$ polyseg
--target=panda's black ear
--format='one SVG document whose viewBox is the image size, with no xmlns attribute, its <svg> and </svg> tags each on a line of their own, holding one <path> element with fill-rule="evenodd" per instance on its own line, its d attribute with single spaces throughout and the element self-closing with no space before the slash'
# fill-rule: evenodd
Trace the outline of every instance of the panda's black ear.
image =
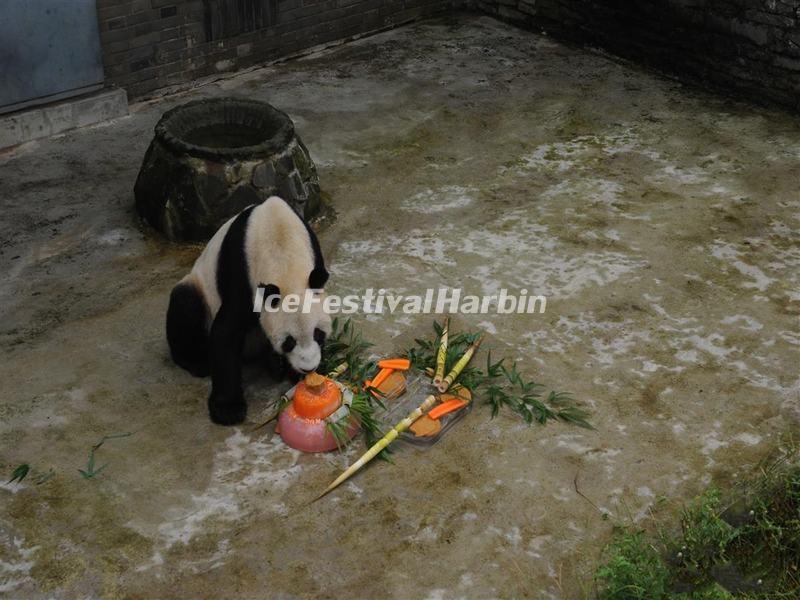
<svg viewBox="0 0 800 600">
<path fill-rule="evenodd" d="M 317 267 L 312 270 L 309 276 L 308 285 L 309 289 L 323 289 L 329 277 L 329 273 L 327 271 L 324 267 Z"/>
<path fill-rule="evenodd" d="M 259 285 L 264 291 L 264 302 L 270 301 L 270 307 L 274 309 L 280 304 L 280 291 L 279 287 L 274 284 L 266 284 L 260 283 Z"/>
</svg>

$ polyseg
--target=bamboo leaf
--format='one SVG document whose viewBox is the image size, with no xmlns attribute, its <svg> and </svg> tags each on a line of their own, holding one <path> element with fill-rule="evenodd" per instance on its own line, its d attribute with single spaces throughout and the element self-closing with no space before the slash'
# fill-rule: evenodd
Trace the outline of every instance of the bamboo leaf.
<svg viewBox="0 0 800 600">
<path fill-rule="evenodd" d="M 8 484 L 13 483 L 11 482 L 21 483 L 23 479 L 27 476 L 30 470 L 30 466 L 27 464 L 21 464 L 16 467 L 12 473 L 10 478 L 7 483 Z"/>
</svg>

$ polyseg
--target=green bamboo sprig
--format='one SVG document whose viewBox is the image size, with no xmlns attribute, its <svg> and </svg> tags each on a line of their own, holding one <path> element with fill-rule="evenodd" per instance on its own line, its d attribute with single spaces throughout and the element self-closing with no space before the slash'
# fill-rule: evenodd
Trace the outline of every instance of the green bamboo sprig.
<svg viewBox="0 0 800 600">
<path fill-rule="evenodd" d="M 335 318 L 332 323 L 332 330 L 323 348 L 322 357 L 318 370 L 321 374 L 335 370 L 337 366 L 343 363 L 348 363 L 347 373 L 340 380 L 356 385 L 372 377 L 377 368 L 374 362 L 365 358 L 367 352 L 372 345 L 364 340 L 361 334 L 352 323 L 350 319 L 342 320 Z"/>
<path fill-rule="evenodd" d="M 500 362 L 496 365 L 499 366 L 499 373 L 495 372 L 497 381 L 488 385 L 486 392 L 487 402 L 492 406 L 492 417 L 496 416 L 502 406 L 506 406 L 518 414 L 528 423 L 536 422 L 543 424 L 552 419 L 561 420 L 584 428 L 593 429 L 592 425 L 588 422 L 588 412 L 576 405 L 569 393 L 550 391 L 546 400 L 542 399 L 543 386 L 533 381 L 525 381 L 517 368 L 517 363 L 513 363 L 509 369 Z"/>
<path fill-rule="evenodd" d="M 338 421 L 328 422 L 325 425 L 327 430 L 330 432 L 337 444 L 337 449 L 341 451 L 350 440 L 350 437 L 348 433 L 350 426 L 352 426 L 352 416 L 349 414 Z"/>
<path fill-rule="evenodd" d="M 11 478 L 5 483 L 9 484 L 13 482 L 21 483 L 23 479 L 27 476 L 30 470 L 30 465 L 26 464 L 21 464 L 15 468 L 11 475 Z"/>
<path fill-rule="evenodd" d="M 342 320 L 335 318 L 332 324 L 332 331 L 323 349 L 320 371 L 324 372 L 343 362 L 348 364 L 347 371 L 339 376 L 338 380 L 348 386 L 353 394 L 353 399 L 350 407 L 351 413 L 359 422 L 368 448 L 383 437 L 383 433 L 374 415 L 377 407 L 382 407 L 382 401 L 371 394 L 371 389 L 363 389 L 364 380 L 371 380 L 377 371 L 377 367 L 374 361 L 368 360 L 366 356 L 371 344 L 363 340 L 362 335 L 352 323 L 350 319 Z M 329 428 L 341 448 L 346 442 L 346 431 L 350 424 L 346 416 Z M 389 461 L 390 450 L 387 448 L 379 453 L 379 458 Z"/>
<path fill-rule="evenodd" d="M 461 358 L 456 363 L 446 377 L 436 385 L 437 389 L 442 393 L 446 392 L 447 390 L 461 373 L 466 366 L 470 361 L 479 348 L 483 338 L 480 337 L 472 343 Z"/>
<path fill-rule="evenodd" d="M 474 361 L 465 366 L 456 381 L 471 391 L 475 399 L 490 405 L 492 418 L 497 416 L 503 407 L 510 409 L 529 423 L 545 423 L 553 418 L 585 428 L 593 428 L 588 420 L 589 413 L 579 406 L 569 393 L 552 391 L 543 397 L 544 387 L 535 381 L 526 380 L 518 370 L 516 362 L 510 364 L 504 357 L 494 362 L 489 350 L 484 367 L 477 366 Z M 415 339 L 416 344 L 403 354 L 412 361 L 414 368 L 433 374 L 436 364 L 438 343 L 443 333 L 443 326 L 434 320 L 435 339 Z M 481 334 L 460 332 L 456 333 L 450 330 L 445 369 L 452 369 L 467 348 L 479 338 Z"/>
<path fill-rule="evenodd" d="M 428 411 L 437 401 L 435 395 L 429 395 L 421 404 L 404 419 L 399 423 L 389 430 L 390 431 L 368 449 L 369 450 L 364 454 L 341 474 L 318 496 L 313 500 L 315 501 L 320 499 L 340 485 L 348 479 L 385 449 L 390 444 L 415 421 Z"/>
<path fill-rule="evenodd" d="M 85 469 L 78 469 L 79 472 L 84 479 L 91 479 L 98 475 L 107 467 L 109 463 L 104 464 L 98 468 L 95 465 L 95 453 L 106 441 L 131 436 L 134 432 L 127 432 L 125 433 L 105 435 L 101 440 L 92 446 L 88 455 L 87 464 Z"/>
<path fill-rule="evenodd" d="M 350 406 L 350 412 L 336 421 L 326 423 L 327 428 L 336 440 L 338 449 L 342 450 L 351 439 L 349 432 L 353 424 L 353 420 L 357 421 L 365 435 L 365 439 L 368 446 L 372 445 L 384 435 L 374 415 L 375 411 L 374 403 L 379 402 L 365 390 L 351 389 L 353 396 Z M 382 458 L 389 460 L 385 453 Z"/>
</svg>

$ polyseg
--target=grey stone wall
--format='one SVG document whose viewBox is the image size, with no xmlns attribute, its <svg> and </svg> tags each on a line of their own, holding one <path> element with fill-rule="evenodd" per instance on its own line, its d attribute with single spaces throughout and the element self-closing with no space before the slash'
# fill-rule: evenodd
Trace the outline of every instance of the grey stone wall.
<svg viewBox="0 0 800 600">
<path fill-rule="evenodd" d="M 555 37 L 578 43 L 596 45 L 621 56 L 645 63 L 702 85 L 736 91 L 758 101 L 779 104 L 796 110 L 800 109 L 800 0 L 474 0 L 473 5 L 482 11 L 527 28 L 545 31 Z"/>
<path fill-rule="evenodd" d="M 147 96 L 159 88 L 186 83 L 196 78 L 235 70 L 291 54 L 314 46 L 397 25 L 404 22 L 451 9 L 457 0 L 97 0 L 97 5 L 106 81 L 123 87 L 132 99 Z"/>
</svg>

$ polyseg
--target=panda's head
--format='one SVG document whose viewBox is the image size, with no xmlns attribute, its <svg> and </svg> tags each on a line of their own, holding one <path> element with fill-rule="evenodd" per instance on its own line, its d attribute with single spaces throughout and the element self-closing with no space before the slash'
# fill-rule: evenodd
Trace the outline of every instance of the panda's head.
<svg viewBox="0 0 800 600">
<path fill-rule="evenodd" d="M 326 338 L 331 332 L 331 317 L 323 310 L 324 294 L 323 288 L 329 274 L 323 269 L 313 269 L 308 279 L 308 285 L 289 286 L 294 289 L 282 289 L 275 284 L 262 284 L 264 288 L 264 308 L 260 317 L 261 326 L 276 353 L 284 357 L 292 371 L 299 375 L 304 375 L 318 368 Z M 293 311 L 288 300 L 290 295 L 300 299 L 300 306 Z M 304 311 L 303 303 L 307 295 L 311 301 L 307 302 L 308 310 Z"/>
</svg>

